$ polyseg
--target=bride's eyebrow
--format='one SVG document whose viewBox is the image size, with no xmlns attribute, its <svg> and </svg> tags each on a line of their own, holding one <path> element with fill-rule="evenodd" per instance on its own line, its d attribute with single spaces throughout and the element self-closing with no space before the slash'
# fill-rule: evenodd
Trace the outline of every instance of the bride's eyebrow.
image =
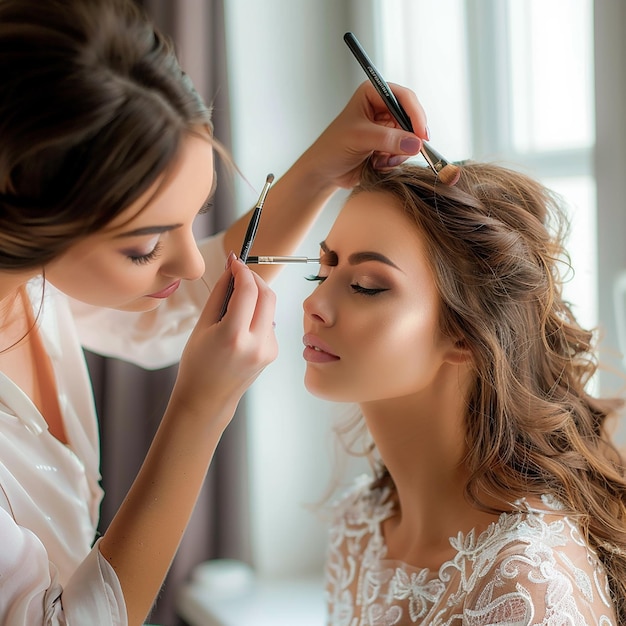
<svg viewBox="0 0 626 626">
<path fill-rule="evenodd" d="M 330 250 L 327 245 L 325 241 L 320 242 L 320 247 L 323 253 L 320 259 L 320 265 L 335 266 L 338 264 L 338 258 L 336 252 Z"/>
<path fill-rule="evenodd" d="M 348 264 L 355 265 L 370 261 L 375 261 L 383 263 L 401 271 L 399 267 L 390 259 L 381 253 L 372 251 L 353 252 L 348 258 Z M 335 265 L 338 263 L 338 258 L 336 252 L 330 250 L 325 241 L 321 241 L 320 246 L 325 255 L 329 255 L 329 260 L 324 264 Z"/>
<path fill-rule="evenodd" d="M 396 269 L 401 270 L 398 266 L 386 256 L 380 253 L 372 251 L 363 251 L 361 252 L 355 252 L 348 257 L 348 262 L 352 265 L 354 265 L 370 261 L 375 261 L 383 263 Z"/>
</svg>

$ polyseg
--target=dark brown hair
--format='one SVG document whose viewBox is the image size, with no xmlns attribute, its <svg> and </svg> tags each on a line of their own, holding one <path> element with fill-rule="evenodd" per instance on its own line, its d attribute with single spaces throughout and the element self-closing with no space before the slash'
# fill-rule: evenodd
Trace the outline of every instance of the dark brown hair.
<svg viewBox="0 0 626 626">
<path fill-rule="evenodd" d="M 36 268 L 53 259 L 79 238 L 102 228 L 149 188 L 174 160 L 185 134 L 210 125 L 210 113 L 179 66 L 172 47 L 130 0 L 0 0 L 0 203 L 0 270 Z"/>
<path fill-rule="evenodd" d="M 424 237 L 441 301 L 441 325 L 444 333 L 465 343 L 470 353 L 476 381 L 469 395 L 466 419 L 467 465 L 471 474 L 465 490 L 470 501 L 481 508 L 489 495 L 508 502 L 523 496 L 556 495 L 576 519 L 590 545 L 598 552 L 608 574 L 620 624 L 626 622 L 626 483 L 624 462 L 607 433 L 607 418 L 621 407 L 620 400 L 595 398 L 586 389 L 597 368 L 593 332 L 580 327 L 562 293 L 563 272 L 570 269 L 562 243 L 567 224 L 559 198 L 527 175 L 491 164 L 466 163 L 454 188 L 438 183 L 428 168 L 408 164 L 383 173 L 366 167 L 354 195 L 366 191 L 386 192 L 397 198 Z"/>
</svg>

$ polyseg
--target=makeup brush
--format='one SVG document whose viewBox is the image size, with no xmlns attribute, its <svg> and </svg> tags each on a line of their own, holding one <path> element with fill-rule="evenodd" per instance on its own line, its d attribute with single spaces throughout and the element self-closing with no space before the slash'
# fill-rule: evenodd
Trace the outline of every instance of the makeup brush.
<svg viewBox="0 0 626 626">
<path fill-rule="evenodd" d="M 245 264 L 248 260 L 248 255 L 256 236 L 263 206 L 268 192 L 271 185 L 274 180 L 274 175 L 270 173 L 266 176 L 266 181 L 251 217 L 244 239 L 239 258 Z M 219 317 L 220 321 L 225 314 L 234 289 L 234 278 L 231 276 L 227 289 L 227 292 Z"/>
<path fill-rule="evenodd" d="M 247 260 L 247 264 L 287 264 L 310 263 L 320 263 L 320 258 L 312 258 L 300 256 L 249 256 Z"/>
<path fill-rule="evenodd" d="M 344 40 L 387 106 L 389 110 L 401 127 L 408 132 L 414 132 L 409 116 L 396 98 L 391 89 L 373 64 L 353 33 L 347 32 L 344 36 Z M 460 177 L 460 167 L 449 162 L 441 155 L 424 141 L 420 151 L 428 164 L 442 183 L 448 186 L 452 186 L 457 183 Z"/>
</svg>

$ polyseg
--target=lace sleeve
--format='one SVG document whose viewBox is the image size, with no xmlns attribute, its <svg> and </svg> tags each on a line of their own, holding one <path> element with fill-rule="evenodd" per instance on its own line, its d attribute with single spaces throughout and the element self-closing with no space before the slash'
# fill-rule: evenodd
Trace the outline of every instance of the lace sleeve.
<svg viewBox="0 0 626 626">
<path fill-rule="evenodd" d="M 530 624 L 568 624 L 572 626 L 615 626 L 616 622 L 606 577 L 594 554 L 583 546 L 577 545 L 574 550 L 560 551 L 544 546 L 525 545 L 519 551 L 507 550 L 507 554 L 500 555 L 482 575 L 465 601 L 463 612 L 464 622 L 476 626 L 485 626 L 496 623 L 503 623 L 520 626 Z"/>
</svg>

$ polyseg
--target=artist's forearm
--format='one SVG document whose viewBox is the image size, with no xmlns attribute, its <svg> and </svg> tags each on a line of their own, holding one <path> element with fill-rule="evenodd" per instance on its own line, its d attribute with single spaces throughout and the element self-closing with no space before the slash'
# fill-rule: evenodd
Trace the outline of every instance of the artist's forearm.
<svg viewBox="0 0 626 626">
<path fill-rule="evenodd" d="M 252 255 L 288 255 L 294 253 L 329 199 L 338 187 L 320 175 L 320 170 L 312 150 L 308 150 L 298 160 L 271 188 L 267 197 L 255 242 L 251 251 Z M 250 211 L 228 229 L 224 239 L 224 248 L 227 253 L 231 250 L 238 254 L 241 247 L 250 216 Z M 266 279 L 271 277 L 278 271 L 280 266 L 255 266 L 254 271 L 260 274 Z"/>
<path fill-rule="evenodd" d="M 130 626 L 143 623 L 162 585 L 194 507 L 209 465 L 223 429 L 219 426 L 197 428 L 200 421 L 179 411 L 168 409 L 143 465 L 125 500 L 100 543 L 100 551 L 116 571 L 125 597 Z M 181 427 L 181 422 L 186 423 L 190 427 Z"/>
</svg>

